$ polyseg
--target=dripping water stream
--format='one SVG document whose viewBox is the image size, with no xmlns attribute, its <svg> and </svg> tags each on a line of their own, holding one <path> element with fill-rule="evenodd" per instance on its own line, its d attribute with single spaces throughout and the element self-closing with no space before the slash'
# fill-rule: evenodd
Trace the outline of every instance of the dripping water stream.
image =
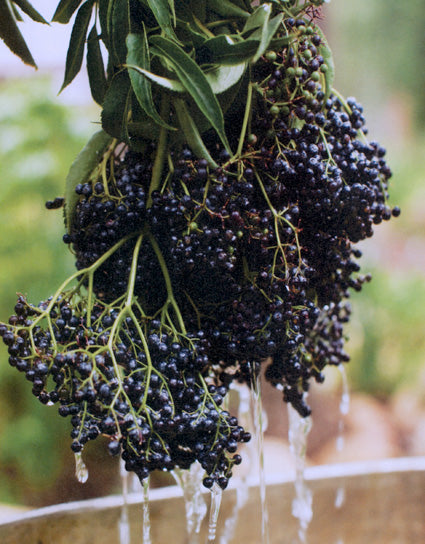
<svg viewBox="0 0 425 544">
<path fill-rule="evenodd" d="M 243 453 L 243 462 L 245 471 L 237 482 L 236 491 L 236 501 L 230 516 L 225 520 L 222 534 L 220 536 L 220 544 L 228 544 L 233 540 L 240 512 L 247 502 L 249 497 L 249 484 L 248 479 L 253 463 L 254 452 L 252 450 L 252 446 L 250 443 Z M 247 386 L 236 383 L 231 386 L 232 390 L 236 392 L 238 396 L 238 420 L 240 425 L 246 429 L 252 429 L 252 416 L 250 403 L 251 395 Z"/>
<path fill-rule="evenodd" d="M 307 440 L 308 435 L 311 429 L 312 423 L 311 416 L 303 417 L 288 403 L 289 428 L 288 437 L 291 450 L 295 460 L 295 495 L 292 505 L 292 512 L 293 516 L 299 519 L 298 542 L 301 544 L 307 544 L 307 538 L 306 534 L 313 515 L 312 505 L 313 497 L 311 489 L 307 486 L 304 475 L 305 467 Z"/>
<path fill-rule="evenodd" d="M 342 383 L 342 390 L 339 408 L 340 415 L 338 425 L 338 432 L 336 440 L 336 448 L 337 452 L 342 452 L 345 445 L 344 433 L 345 429 L 345 424 L 344 417 L 348 414 L 350 406 L 350 394 L 347 374 L 344 366 L 341 364 L 337 366 L 341 375 Z M 345 488 L 341 486 L 337 489 L 334 504 L 337 509 L 342 507 L 345 501 Z"/>
<path fill-rule="evenodd" d="M 142 531 L 143 539 L 143 544 L 152 544 L 151 535 L 150 513 L 149 502 L 149 478 L 146 478 L 143 482 L 142 487 L 143 485 L 143 527 Z"/>
<path fill-rule="evenodd" d="M 171 472 L 174 478 L 183 491 L 183 496 L 185 504 L 186 518 L 186 526 L 189 544 L 198 544 L 199 540 L 199 535 L 201 524 L 207 513 L 207 508 L 202 491 L 203 486 L 202 483 L 204 471 L 199 463 L 193 463 L 189 470 L 181 470 L 177 469 Z"/>
<path fill-rule="evenodd" d="M 217 524 L 221 503 L 222 496 L 223 490 L 216 484 L 214 484 L 211 490 L 210 512 L 209 519 L 208 534 L 207 539 L 207 543 L 214 542 L 216 537 Z"/>
<path fill-rule="evenodd" d="M 121 515 L 118 523 L 119 531 L 119 544 L 130 544 L 131 540 L 128 507 L 129 478 L 129 475 L 125 468 L 125 462 L 120 458 L 120 475 L 122 488 L 122 492 L 123 504 L 121 510 Z"/>
<path fill-rule="evenodd" d="M 262 409 L 261 384 L 261 376 L 259 373 L 255 376 L 253 371 L 252 382 L 252 395 L 254 426 L 254 443 L 258 458 L 259 479 L 261 508 L 261 544 L 269 544 L 269 520 L 266 497 L 266 485 L 264 459 L 264 432 L 266 427 L 265 414 Z"/>
</svg>

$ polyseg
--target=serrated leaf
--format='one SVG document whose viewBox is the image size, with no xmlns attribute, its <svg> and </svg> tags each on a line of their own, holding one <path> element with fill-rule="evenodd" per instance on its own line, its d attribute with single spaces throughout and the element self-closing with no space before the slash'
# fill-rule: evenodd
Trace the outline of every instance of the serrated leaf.
<svg viewBox="0 0 425 544">
<path fill-rule="evenodd" d="M 229 146 L 225 132 L 223 113 L 215 95 L 205 75 L 197 64 L 185 51 L 172 41 L 160 36 L 154 36 L 150 39 L 150 43 L 155 47 L 155 53 L 167 60 L 172 67 L 178 78 L 199 108 L 203 114 L 209 121 L 219 136 L 225 147 L 229 150 Z"/>
<path fill-rule="evenodd" d="M 96 25 L 94 24 L 88 36 L 87 43 L 87 70 L 91 93 L 94 100 L 100 105 L 102 105 L 107 88 L 107 84 L 104 67 Z"/>
<path fill-rule="evenodd" d="M 67 24 L 74 12 L 75 12 L 82 2 L 82 0 L 61 0 L 58 5 L 52 19 L 53 22 L 59 22 L 57 23 Z"/>
<path fill-rule="evenodd" d="M 283 14 L 282 13 L 274 17 L 271 21 L 267 15 L 265 19 L 263 25 L 261 29 L 261 37 L 259 46 L 257 51 L 252 61 L 253 63 L 257 62 L 262 55 L 266 52 L 283 19 Z M 269 16 L 271 11 L 270 9 Z"/>
<path fill-rule="evenodd" d="M 114 0 L 111 14 L 110 33 L 112 49 L 114 54 L 114 60 L 117 65 L 125 64 L 127 52 L 126 43 L 126 38 L 130 30 L 129 23 L 129 4 L 128 0 Z"/>
<path fill-rule="evenodd" d="M 133 90 L 140 105 L 147 115 L 159 125 L 170 130 L 175 130 L 175 128 L 169 125 L 158 113 L 153 100 L 152 93 L 151 84 L 146 75 L 149 71 L 150 66 L 149 51 L 146 34 L 145 32 L 144 36 L 137 34 L 129 34 L 126 41 L 128 53 L 127 56 L 127 68 L 129 68 L 129 74 Z"/>
<path fill-rule="evenodd" d="M 75 192 L 75 188 L 77 184 L 87 182 L 92 174 L 99 164 L 104 153 L 112 141 L 112 137 L 101 129 L 93 135 L 75 159 L 71 166 L 66 179 L 65 194 L 65 226 L 70 233 L 76 206 L 80 197 Z"/>
<path fill-rule="evenodd" d="M 36 64 L 19 29 L 10 4 L 9 0 L 0 0 L 0 37 L 11 51 L 19 57 L 24 63 L 36 68 L 37 68 Z"/>
<path fill-rule="evenodd" d="M 49 24 L 35 8 L 26 0 L 13 0 L 16 5 L 33 20 L 37 22 L 45 24 Z"/>
<path fill-rule="evenodd" d="M 241 17 L 247 19 L 250 15 L 250 13 L 242 9 L 229 0 L 207 0 L 207 5 L 209 10 L 213 11 L 224 17 Z"/>
<path fill-rule="evenodd" d="M 124 126 L 127 122 L 125 115 L 128 103 L 128 97 L 131 90 L 130 80 L 127 72 L 123 71 L 116 74 L 113 78 L 107 90 L 103 104 L 103 108 L 101 113 L 102 127 L 107 133 L 116 138 L 121 139 L 125 133 Z"/>
<path fill-rule="evenodd" d="M 87 32 L 92 12 L 93 4 L 93 0 L 89 0 L 80 7 L 77 13 L 72 30 L 67 54 L 64 81 L 60 90 L 60 92 L 68 85 L 69 85 L 81 69 Z"/>
</svg>

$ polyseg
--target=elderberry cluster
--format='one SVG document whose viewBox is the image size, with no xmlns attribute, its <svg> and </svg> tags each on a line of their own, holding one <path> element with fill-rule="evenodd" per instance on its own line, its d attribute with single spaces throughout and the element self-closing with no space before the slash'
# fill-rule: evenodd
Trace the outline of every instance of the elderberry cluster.
<svg viewBox="0 0 425 544">
<path fill-rule="evenodd" d="M 200 158 L 188 145 L 175 144 L 160 150 L 160 143 L 144 143 L 145 152 L 106 152 L 98 175 L 74 187 L 76 204 L 64 240 L 75 254 L 77 288 L 59 293 L 36 308 L 20 297 L 8 325 L 1 325 L 0 332 L 9 351 L 9 361 L 33 383 L 33 393 L 44 403 L 58 403 L 61 416 L 72 416 L 72 450 L 79 453 L 86 442 L 104 434 L 109 438 L 109 452 L 122 455 L 126 467 L 143 479 L 154 469 L 188 468 L 197 460 L 205 470 L 204 486 L 226 486 L 234 465 L 239 463 L 238 444 L 250 440 L 248 434 L 222 405 L 233 380 L 251 387 L 265 365 L 265 376 L 303 417 L 311 412 L 304 398 L 312 379 L 322 382 L 325 365 L 339 365 L 350 360 L 344 349 L 344 327 L 350 317 L 349 291 L 359 291 L 371 276 L 360 274 L 358 242 L 372 236 L 374 226 L 401 213 L 388 205 L 388 184 L 391 173 L 385 161 L 385 150 L 375 142 L 367 142 L 363 108 L 353 99 L 344 100 L 329 88 L 331 64 L 327 46 L 313 19 L 285 17 L 282 23 L 283 35 L 294 39 L 280 51 L 268 51 L 253 67 L 245 113 L 230 107 L 224 118 L 229 142 L 237 152 L 232 156 L 210 130 L 204 137 L 209 153 Z M 48 202 L 48 209 L 61 206 L 60 199 Z"/>
<path fill-rule="evenodd" d="M 9 323 L 12 327 L 0 326 L 0 334 L 9 351 L 9 363 L 23 373 L 33 386 L 32 392 L 43 404 L 59 404 L 59 415 L 71 418 L 71 450 L 79 453 L 86 443 L 102 435 L 109 437 L 108 450 L 113 455 L 121 454 L 127 469 L 135 472 L 142 481 L 154 470 L 171 470 L 177 467 L 185 469 L 198 460 L 206 473 L 205 486 L 210 486 L 216 481 L 222 488 L 226 487 L 233 465 L 240 463 L 241 457 L 236 454 L 238 443 L 248 441 L 250 436 L 229 413 L 220 407 L 228 391 L 225 386 L 217 387 L 205 380 L 203 376 L 208 368 L 208 357 L 202 333 L 186 341 L 177 339 L 163 331 L 160 321 L 153 320 L 147 324 L 142 316 L 123 312 L 122 308 L 96 301 L 89 316 L 87 312 L 87 301 L 74 304 L 68 293 L 63 293 L 56 300 L 51 299 L 34 308 L 20 295 Z M 118 332 L 116 325 L 117 319 L 124 319 Z"/>
</svg>

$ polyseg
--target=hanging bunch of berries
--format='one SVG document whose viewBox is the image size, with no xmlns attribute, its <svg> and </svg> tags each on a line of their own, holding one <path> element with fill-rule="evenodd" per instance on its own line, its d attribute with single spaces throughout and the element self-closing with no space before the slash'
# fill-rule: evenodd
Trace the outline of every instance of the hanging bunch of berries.
<svg viewBox="0 0 425 544">
<path fill-rule="evenodd" d="M 205 470 L 204 485 L 226 487 L 234 465 L 241 461 L 236 448 L 251 437 L 222 405 L 233 381 L 254 387 L 256 377 L 264 366 L 266 379 L 283 392 L 283 398 L 305 417 L 310 412 L 304 398 L 311 380 L 322 381 L 324 366 L 345 363 L 349 359 L 344 350 L 344 326 L 351 312 L 347 301 L 351 289 L 358 291 L 369 277 L 359 274 L 357 242 L 373 235 L 373 226 L 400 212 L 387 204 L 390 173 L 381 145 L 367 140 L 362 107 L 353 99 L 344 100 L 333 88 L 332 54 L 319 25 L 322 1 L 276 0 L 264 3 L 241 0 L 90 0 L 82 1 L 61 0 L 52 20 L 66 24 L 76 12 L 67 58 L 63 88 L 78 74 L 87 47 L 87 70 L 93 99 L 102 106 L 102 129 L 92 137 L 70 168 L 65 193 L 65 242 L 74 254 L 77 271 L 46 301 L 34 306 L 21 294 L 9 323 L 0 325 L 0 334 L 8 347 L 10 364 L 25 374 L 41 403 L 58 405 L 60 416 L 71 416 L 72 450 L 79 453 L 87 442 L 101 435 L 109 436 L 109 453 L 122 456 L 128 469 L 144 480 L 153 469 L 187 468 L 197 460 Z M 31 62 L 23 53 L 16 23 L 5 42 L 27 62 Z M 25 1 L 14 3 L 38 21 L 41 18 Z M 47 203 L 48 209 L 61 206 L 61 199 Z"/>
</svg>

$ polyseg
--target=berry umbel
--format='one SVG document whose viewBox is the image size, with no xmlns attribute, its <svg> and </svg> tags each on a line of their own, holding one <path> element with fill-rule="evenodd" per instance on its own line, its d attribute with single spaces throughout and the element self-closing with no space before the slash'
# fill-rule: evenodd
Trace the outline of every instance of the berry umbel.
<svg viewBox="0 0 425 544">
<path fill-rule="evenodd" d="M 102 104 L 102 130 L 93 137 L 71 167 L 65 195 L 66 242 L 74 254 L 77 271 L 46 301 L 34 306 L 20 295 L 9 324 L 0 325 L 0 333 L 9 350 L 9 363 L 25 374 L 41 403 L 59 405 L 59 415 L 71 418 L 72 451 L 79 453 L 87 442 L 103 435 L 109 437 L 109 453 L 123 457 L 126 468 L 144 480 L 152 470 L 186 469 L 197 460 L 205 470 L 204 485 L 226 487 L 234 465 L 242 462 L 236 448 L 251 437 L 222 405 L 234 381 L 251 387 L 263 367 L 266 379 L 283 392 L 283 398 L 305 417 L 311 412 L 304 398 L 312 379 L 321 383 L 325 366 L 346 363 L 344 327 L 350 316 L 349 291 L 359 291 L 370 276 L 360 274 L 358 242 L 373 235 L 373 227 L 400 211 L 388 205 L 388 183 L 391 173 L 385 161 L 385 149 L 368 139 L 362 107 L 352 98 L 345 100 L 332 87 L 334 69 L 330 49 L 318 24 L 321 2 L 283 1 L 253 5 L 246 1 L 126 3 L 126 18 L 101 0 L 84 2 L 75 21 L 87 31 L 93 9 L 98 16 L 88 36 L 88 72 L 93 96 Z M 106 75 L 97 49 L 102 40 L 110 58 Z M 67 63 L 64 86 L 77 74 Z M 47 202 L 49 210 L 63 206 L 61 198 Z M 57 11 L 55 19 L 65 23 L 63 11 Z M 72 37 L 68 57 L 76 56 Z"/>
</svg>

